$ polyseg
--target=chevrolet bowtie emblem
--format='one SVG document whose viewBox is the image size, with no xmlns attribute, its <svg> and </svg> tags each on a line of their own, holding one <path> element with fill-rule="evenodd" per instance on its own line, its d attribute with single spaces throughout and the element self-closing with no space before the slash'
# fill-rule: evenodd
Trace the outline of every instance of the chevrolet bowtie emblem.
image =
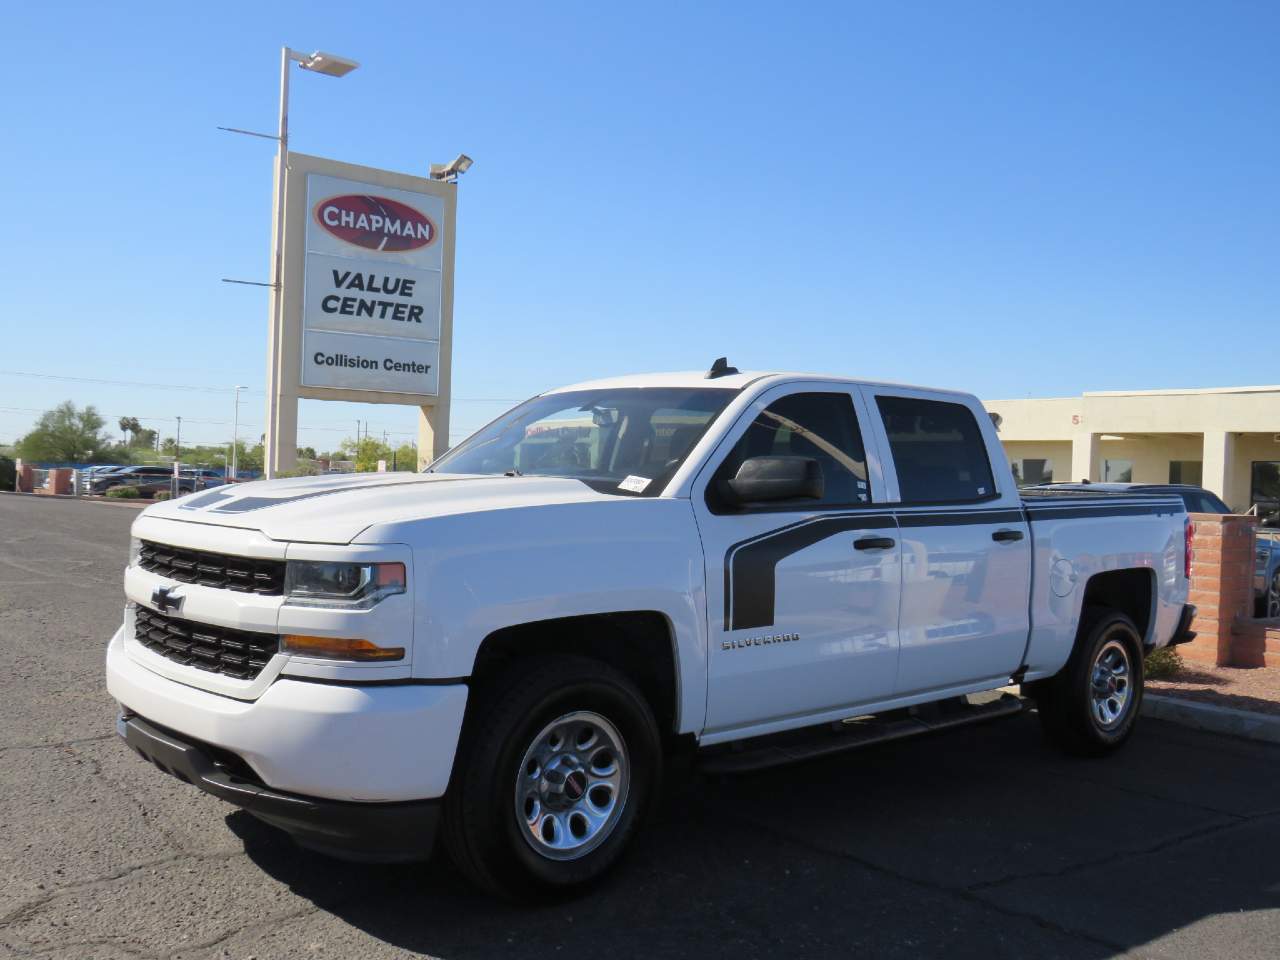
<svg viewBox="0 0 1280 960">
<path fill-rule="evenodd" d="M 184 597 L 173 595 L 173 588 L 169 587 L 157 587 L 153 592 L 151 596 L 151 603 L 158 609 L 163 612 L 169 610 L 176 610 L 180 608 Z"/>
</svg>

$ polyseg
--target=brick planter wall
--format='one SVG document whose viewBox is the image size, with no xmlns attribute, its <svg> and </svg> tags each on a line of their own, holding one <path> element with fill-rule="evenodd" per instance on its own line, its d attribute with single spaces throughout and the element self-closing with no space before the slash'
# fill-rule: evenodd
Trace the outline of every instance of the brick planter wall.
<svg viewBox="0 0 1280 960">
<path fill-rule="evenodd" d="M 1197 606 L 1197 614 L 1192 628 L 1198 634 L 1194 641 L 1180 648 L 1186 660 L 1219 665 L 1261 666 L 1261 662 L 1242 663 L 1239 659 L 1258 659 L 1246 655 L 1243 648 L 1236 650 L 1240 630 L 1253 613 L 1253 579 L 1255 518 L 1249 516 L 1206 514 L 1190 514 L 1195 528 L 1189 602 Z"/>
</svg>

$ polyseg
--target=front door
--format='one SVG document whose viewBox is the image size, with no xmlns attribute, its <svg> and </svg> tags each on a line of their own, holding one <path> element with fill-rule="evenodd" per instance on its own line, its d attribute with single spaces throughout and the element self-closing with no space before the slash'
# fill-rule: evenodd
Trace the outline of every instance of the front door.
<svg viewBox="0 0 1280 960">
<path fill-rule="evenodd" d="M 793 384 L 763 395 L 731 433 L 694 491 L 694 505 L 705 554 L 710 644 L 707 737 L 756 727 L 758 732 L 799 725 L 808 717 L 888 697 L 893 691 L 897 666 L 901 552 L 895 519 L 875 502 L 883 493 L 878 470 L 869 474 L 857 409 L 862 400 L 851 388 L 798 390 Z M 747 457 L 796 456 L 817 460 L 823 476 L 822 497 L 778 503 L 733 505 L 720 492 Z"/>
</svg>

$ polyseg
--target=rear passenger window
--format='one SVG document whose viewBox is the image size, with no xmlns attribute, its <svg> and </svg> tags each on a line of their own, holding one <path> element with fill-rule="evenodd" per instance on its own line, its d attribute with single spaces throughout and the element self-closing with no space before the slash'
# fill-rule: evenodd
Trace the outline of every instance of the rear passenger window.
<svg viewBox="0 0 1280 960">
<path fill-rule="evenodd" d="M 870 500 L 864 447 L 851 396 L 844 393 L 796 393 L 776 400 L 758 415 L 721 465 L 709 490 L 712 496 L 720 481 L 734 477 L 745 459 L 762 456 L 800 456 L 817 460 L 823 474 L 824 494 L 822 500 L 805 500 L 804 510 L 820 506 L 864 503 Z M 792 503 L 787 509 L 797 509 Z"/>
<path fill-rule="evenodd" d="M 878 396 L 877 403 L 887 434 L 898 478 L 902 502 L 957 502 L 981 500 L 995 496 L 996 492 L 985 444 L 973 414 L 962 404 L 902 397 Z"/>
</svg>

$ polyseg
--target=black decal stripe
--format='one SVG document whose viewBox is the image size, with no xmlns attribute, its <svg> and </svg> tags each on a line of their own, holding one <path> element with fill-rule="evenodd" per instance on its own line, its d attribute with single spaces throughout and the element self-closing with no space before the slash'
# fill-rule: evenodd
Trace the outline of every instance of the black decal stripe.
<svg viewBox="0 0 1280 960">
<path fill-rule="evenodd" d="M 419 480 L 408 480 L 400 482 L 389 482 L 347 485 L 285 497 L 248 496 L 237 499 L 228 504 L 212 508 L 210 512 L 225 513 L 243 513 L 280 505 L 290 504 L 317 497 L 351 492 L 400 487 L 423 483 L 424 484 L 458 482 L 464 478 L 453 480 L 436 480 L 424 482 Z"/>
<path fill-rule="evenodd" d="M 179 503 L 180 509 L 197 509 L 220 500 L 230 498 L 234 496 L 233 492 L 220 489 L 215 489 L 209 492 L 193 498 L 185 498 Z"/>
<path fill-rule="evenodd" d="M 1022 523 L 1025 518 L 1021 510 L 1013 509 L 1000 510 L 929 512 L 897 512 L 896 515 L 899 526 L 904 528 L 1009 523 Z"/>
<path fill-rule="evenodd" d="M 1181 512 L 1185 509 L 1181 501 L 1169 501 L 1164 503 L 1141 503 L 1096 505 L 1069 503 L 1057 503 L 1050 506 L 1037 505 L 1028 505 L 1026 509 L 1031 522 L 1054 520 L 1136 516 L 1157 516 L 1174 515 Z"/>
<path fill-rule="evenodd" d="M 893 515 L 861 513 L 857 514 L 818 517 L 781 528 L 732 546 L 726 554 L 725 580 L 726 584 L 726 630 L 747 629 L 771 625 L 775 620 L 776 567 L 781 560 L 838 533 L 871 528 L 891 527 L 895 525 Z"/>
<path fill-rule="evenodd" d="M 724 570 L 724 629 L 728 631 L 773 626 L 776 602 L 776 567 L 782 560 L 835 534 L 862 529 L 890 527 L 911 528 L 968 525 L 1014 524 L 1039 521 L 1111 517 L 1175 515 L 1185 509 L 1180 499 L 1155 500 L 1147 498 L 1118 502 L 1088 502 L 1066 497 L 1023 503 L 1023 509 L 998 509 L 915 511 L 898 509 L 891 513 L 860 512 L 807 518 L 732 544 L 726 552 Z"/>
</svg>

